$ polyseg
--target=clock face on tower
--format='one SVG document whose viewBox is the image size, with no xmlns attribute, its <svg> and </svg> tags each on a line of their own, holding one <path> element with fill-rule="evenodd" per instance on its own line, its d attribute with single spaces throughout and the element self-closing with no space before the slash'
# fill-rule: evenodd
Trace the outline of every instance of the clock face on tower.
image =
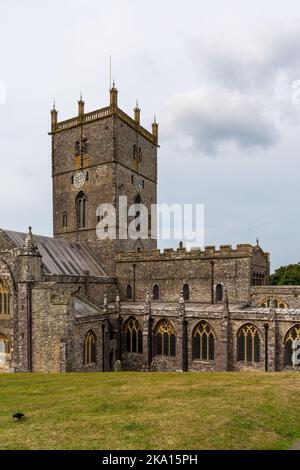
<svg viewBox="0 0 300 470">
<path fill-rule="evenodd" d="M 75 189 L 80 189 L 84 186 L 85 182 L 85 174 L 81 171 L 76 174 L 74 178 L 74 185 Z"/>
</svg>

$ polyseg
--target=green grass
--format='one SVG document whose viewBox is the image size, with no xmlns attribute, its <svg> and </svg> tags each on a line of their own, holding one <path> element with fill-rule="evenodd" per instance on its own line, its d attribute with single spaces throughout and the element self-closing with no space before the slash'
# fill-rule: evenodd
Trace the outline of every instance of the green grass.
<svg viewBox="0 0 300 470">
<path fill-rule="evenodd" d="M 300 435 L 300 374 L 292 373 L 122 373 L 60 374 L 0 374 L 0 449 L 287 449 Z M 27 419 L 15 423 L 10 416 L 17 411 L 25 413 Z"/>
</svg>

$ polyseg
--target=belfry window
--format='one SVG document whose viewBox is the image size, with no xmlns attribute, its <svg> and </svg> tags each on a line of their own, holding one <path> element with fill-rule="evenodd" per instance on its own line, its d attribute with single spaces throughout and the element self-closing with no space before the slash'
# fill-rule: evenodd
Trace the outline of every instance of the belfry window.
<svg viewBox="0 0 300 470">
<path fill-rule="evenodd" d="M 93 331 L 89 331 L 86 335 L 85 337 L 84 344 L 84 363 L 85 365 L 92 364 L 97 362 L 96 353 L 96 337 Z"/>
<path fill-rule="evenodd" d="M 239 330 L 238 337 L 238 345 L 237 343 L 238 351 L 238 361 L 249 363 L 256 363 L 260 362 L 260 339 L 259 334 L 257 329 L 254 325 L 250 324 L 246 324 Z"/>
<path fill-rule="evenodd" d="M 82 192 L 81 192 L 77 195 L 76 200 L 76 206 L 77 224 L 77 228 L 79 229 L 86 228 L 87 216 L 87 199 L 84 193 Z"/>
<path fill-rule="evenodd" d="M 10 290 L 6 283 L 4 281 L 0 280 L 0 315 L 9 315 L 10 313 Z"/>
<path fill-rule="evenodd" d="M 89 145 L 88 140 L 87 138 L 83 138 L 82 143 L 82 152 L 83 154 L 87 154 L 88 152 L 88 147 Z"/>
<path fill-rule="evenodd" d="M 75 146 L 75 156 L 79 156 L 80 154 L 80 141 L 76 141 Z"/>
<path fill-rule="evenodd" d="M 193 334 L 193 359 L 199 359 L 202 361 L 210 361 L 214 360 L 215 356 L 215 337 L 211 327 L 206 321 L 201 321 L 195 328 Z"/>
<path fill-rule="evenodd" d="M 284 365 L 287 366 L 292 366 L 293 364 L 293 342 L 296 341 L 300 341 L 300 324 L 297 324 L 290 329 L 285 336 L 284 343 Z M 299 364 L 294 364 L 297 365 L 299 368 Z"/>
<path fill-rule="evenodd" d="M 143 351 L 143 335 L 141 325 L 139 321 L 135 318 L 131 317 L 127 322 L 125 326 L 124 331 L 126 339 L 126 351 L 132 353 L 142 353 Z"/>
<path fill-rule="evenodd" d="M 154 339 L 155 351 L 156 355 L 169 356 L 176 356 L 176 338 L 175 329 L 173 325 L 170 321 L 166 320 L 160 321 L 155 330 Z"/>
<path fill-rule="evenodd" d="M 141 204 L 141 198 L 140 194 L 137 194 L 134 200 L 134 204 L 136 205 L 135 210 L 135 217 L 136 221 L 135 225 L 137 233 L 138 232 L 140 232 L 141 228 L 139 219 L 140 217 L 140 209 L 139 205 Z"/>
</svg>

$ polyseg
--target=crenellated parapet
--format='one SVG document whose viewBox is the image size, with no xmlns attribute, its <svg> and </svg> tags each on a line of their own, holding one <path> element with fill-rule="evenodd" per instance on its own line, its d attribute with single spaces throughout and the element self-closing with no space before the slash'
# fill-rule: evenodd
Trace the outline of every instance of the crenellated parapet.
<svg viewBox="0 0 300 470">
<path fill-rule="evenodd" d="M 139 262 L 153 260 L 163 261 L 164 260 L 185 260 L 189 259 L 234 258 L 252 257 L 255 252 L 256 247 L 250 244 L 238 244 L 235 249 L 230 245 L 221 245 L 218 249 L 214 246 L 207 246 L 203 249 L 196 247 L 189 249 L 182 247 L 175 249 L 167 248 L 162 251 L 158 249 L 135 252 L 137 251 L 119 252 L 117 255 L 117 262 Z M 265 254 L 266 258 L 268 255 L 266 252 Z"/>
</svg>

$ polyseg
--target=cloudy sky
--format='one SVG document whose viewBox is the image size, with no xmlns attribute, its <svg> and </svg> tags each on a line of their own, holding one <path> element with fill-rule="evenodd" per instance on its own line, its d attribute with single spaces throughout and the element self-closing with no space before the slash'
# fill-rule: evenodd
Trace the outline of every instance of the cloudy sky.
<svg viewBox="0 0 300 470">
<path fill-rule="evenodd" d="M 257 236 L 263 248 L 271 253 L 273 267 L 299 261 L 300 215 L 299 202 L 300 90 L 300 5 L 298 0 L 188 0 L 184 2 L 176 0 L 109 0 L 0 0 L 0 140 L 1 144 L 0 227 L 24 231 L 30 223 L 36 233 L 52 234 L 50 165 L 49 110 L 55 97 L 60 120 L 76 115 L 78 95 L 82 89 L 87 111 L 108 105 L 109 58 L 112 54 L 113 70 L 119 92 L 120 107 L 130 114 L 138 97 L 142 109 L 142 124 L 149 129 L 155 112 L 160 125 L 159 178 L 159 202 L 205 203 L 205 244 L 255 243 Z M 4 85 L 6 89 L 6 99 L 3 103 Z"/>
</svg>

